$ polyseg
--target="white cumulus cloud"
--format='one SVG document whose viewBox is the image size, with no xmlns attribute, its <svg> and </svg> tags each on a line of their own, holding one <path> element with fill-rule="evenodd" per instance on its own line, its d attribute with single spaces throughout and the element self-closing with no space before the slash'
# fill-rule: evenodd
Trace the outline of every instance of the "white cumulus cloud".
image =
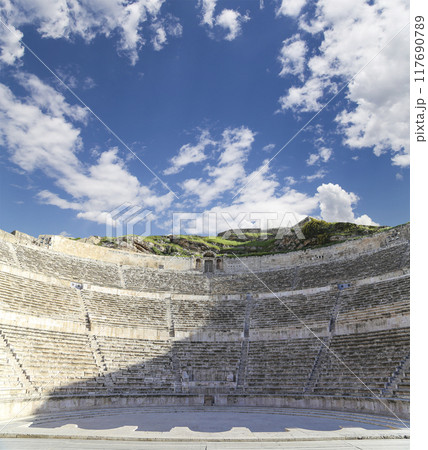
<svg viewBox="0 0 428 450">
<path fill-rule="evenodd" d="M 408 22 L 409 5 L 407 0 L 376 0 L 369 2 L 362 0 L 317 0 L 314 16 L 298 22 L 301 39 L 321 39 L 318 52 L 306 61 L 305 69 L 309 70 L 306 79 L 300 84 L 292 86 L 279 100 L 282 109 L 290 109 L 296 112 L 315 112 L 345 83 L 353 79 L 344 92 L 348 103 L 335 118 L 344 137 L 344 143 L 352 148 L 372 148 L 377 156 L 387 152 L 391 154 L 393 164 L 403 167 L 408 166 L 409 140 L 409 125 L 408 121 L 409 99 L 409 79 L 408 75 L 409 41 L 408 32 L 399 30 Z M 289 7 L 293 3 L 284 1 L 283 4 Z"/>
<path fill-rule="evenodd" d="M 277 10 L 277 15 L 280 16 L 290 16 L 294 17 L 298 16 L 302 9 L 305 5 L 306 4 L 306 0 L 281 0 L 281 4 Z"/>
<path fill-rule="evenodd" d="M 202 24 L 205 24 L 211 27 L 213 26 L 214 22 L 214 12 L 217 2 L 217 0 L 201 0 L 199 3 L 202 9 Z"/>
<path fill-rule="evenodd" d="M 167 43 L 167 35 L 176 36 L 180 35 L 177 19 L 169 16 L 162 19 L 173 26 L 165 25 L 161 27 L 152 25 L 159 24 L 160 13 L 165 0 L 136 0 L 131 2 L 120 0 L 84 0 L 80 1 L 50 0 L 0 0 L 0 7 L 3 21 L 16 28 L 29 24 L 34 24 L 42 37 L 57 39 L 61 38 L 70 39 L 77 36 L 89 42 L 97 36 L 112 37 L 117 33 L 118 37 L 117 46 L 119 53 L 126 55 L 133 65 L 137 62 L 140 49 L 146 42 L 146 35 L 154 34 L 151 41 L 157 51 Z M 8 36 L 6 43 L 4 38 L 0 37 L 3 60 L 11 64 L 22 55 L 15 38 Z M 21 32 L 17 31 L 18 36 L 23 37 Z"/>
<path fill-rule="evenodd" d="M 19 41 L 23 38 L 23 33 L 11 25 L 9 23 L 8 27 L 10 31 L 0 24 L 0 62 L 9 65 L 13 64 L 23 56 L 24 52 L 24 48 Z"/>
<path fill-rule="evenodd" d="M 323 184 L 317 188 L 319 202 L 321 213 L 321 217 L 325 220 L 331 222 L 350 222 L 362 225 L 379 225 L 366 215 L 355 217 L 353 209 L 359 198 L 357 195 L 352 192 L 345 191 L 342 187 L 337 184 L 327 183 L 329 184 Z"/>
<path fill-rule="evenodd" d="M 201 0 L 197 3 L 202 12 L 202 17 L 201 24 L 206 26 L 211 30 L 217 27 L 227 32 L 223 37 L 225 40 L 232 41 L 242 32 L 242 24 L 250 19 L 248 14 L 241 14 L 238 10 L 224 8 L 220 13 L 216 15 L 215 11 L 217 4 L 217 0 Z M 215 36 L 210 32 L 211 37 Z"/>
<path fill-rule="evenodd" d="M 279 58 L 282 68 L 279 74 L 282 78 L 288 74 L 297 75 L 303 79 L 303 73 L 305 66 L 305 58 L 307 51 L 307 46 L 304 40 L 301 39 L 299 33 L 283 41 L 283 45 L 281 49 Z"/>
<path fill-rule="evenodd" d="M 308 215 L 316 215 L 319 209 L 324 220 L 347 221 L 364 224 L 375 224 L 367 215 L 355 216 L 354 209 L 359 197 L 355 194 L 346 192 L 340 185 L 323 184 L 310 193 L 300 191 L 291 187 L 298 182 L 292 175 L 285 178 L 286 186 L 282 185 L 266 159 L 255 169 L 249 172 L 246 168 L 256 136 L 255 132 L 246 127 L 224 129 L 221 139 L 211 141 L 215 151 L 209 156 L 204 153 L 204 161 L 209 161 L 204 168 L 205 176 L 189 178 L 182 182 L 185 200 L 193 206 L 196 198 L 198 206 L 202 208 L 201 213 L 196 216 L 187 232 L 196 233 L 214 233 L 235 227 L 248 228 L 259 227 L 268 220 L 269 227 L 288 226 L 293 225 Z M 320 169 L 315 174 L 303 177 L 308 183 L 323 178 L 328 174 L 325 170 Z M 326 147 L 319 148 L 318 158 L 328 161 L 332 151 Z"/>
<path fill-rule="evenodd" d="M 311 77 L 302 86 L 292 86 L 284 96 L 280 97 L 279 102 L 282 109 L 291 109 L 297 112 L 308 112 L 320 110 L 322 106 L 320 100 L 324 94 L 324 90 L 331 84 L 324 78 Z"/>
<path fill-rule="evenodd" d="M 238 11 L 229 9 L 225 9 L 217 16 L 215 24 L 225 29 L 227 33 L 224 39 L 227 40 L 232 41 L 241 33 L 242 23 L 248 21 L 250 17 L 241 15 Z"/>
</svg>

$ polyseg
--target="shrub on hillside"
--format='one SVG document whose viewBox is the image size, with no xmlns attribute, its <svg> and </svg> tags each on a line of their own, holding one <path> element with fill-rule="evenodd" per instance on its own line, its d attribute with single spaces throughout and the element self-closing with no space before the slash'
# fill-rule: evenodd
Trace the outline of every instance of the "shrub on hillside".
<svg viewBox="0 0 428 450">
<path fill-rule="evenodd" d="M 314 219 L 310 219 L 312 220 L 308 222 L 302 227 L 302 231 L 305 237 L 309 239 L 318 237 L 320 235 L 328 233 L 330 225 L 330 224 L 322 220 Z"/>
</svg>

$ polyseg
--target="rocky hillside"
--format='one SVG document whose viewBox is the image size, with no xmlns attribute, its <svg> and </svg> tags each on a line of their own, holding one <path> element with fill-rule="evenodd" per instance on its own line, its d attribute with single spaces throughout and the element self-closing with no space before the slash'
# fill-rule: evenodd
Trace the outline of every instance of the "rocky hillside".
<svg viewBox="0 0 428 450">
<path fill-rule="evenodd" d="M 330 245 L 352 239 L 357 239 L 361 237 L 374 234 L 392 228 L 385 226 L 365 226 L 342 222 L 330 223 L 308 217 L 293 228 L 270 229 L 264 235 L 258 229 L 229 230 L 221 233 L 216 237 L 208 237 L 189 235 L 171 236 L 155 236 L 143 237 L 135 235 L 128 235 L 117 238 L 93 236 L 78 240 L 106 247 L 143 253 L 162 255 L 193 256 L 200 256 L 207 251 L 212 251 L 219 255 L 232 256 L 248 256 L 281 253 Z"/>
</svg>

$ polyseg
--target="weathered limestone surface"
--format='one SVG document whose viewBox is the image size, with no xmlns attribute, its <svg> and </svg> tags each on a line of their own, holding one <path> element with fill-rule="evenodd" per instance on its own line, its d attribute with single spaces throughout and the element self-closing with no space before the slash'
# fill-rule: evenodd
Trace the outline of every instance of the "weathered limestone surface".
<svg viewBox="0 0 428 450">
<path fill-rule="evenodd" d="M 45 247 L 34 245 L 28 237 L 0 232 L 0 400 L 3 419 L 13 412 L 31 393 L 38 392 L 42 399 L 30 401 L 24 415 L 52 408 L 74 408 L 137 402 L 151 404 L 203 404 L 207 399 L 218 404 L 330 407 L 387 414 L 378 397 L 404 418 L 408 416 L 409 378 L 409 226 L 403 226 L 382 234 L 322 249 L 259 258 L 225 259 L 223 272 L 207 275 L 192 269 L 192 259 L 172 263 L 168 258 L 129 254 L 55 237 L 44 238 Z M 347 284 L 344 289 L 338 289 L 338 283 Z"/>
<path fill-rule="evenodd" d="M 174 271 L 158 270 L 133 266 L 123 266 L 122 270 L 126 289 L 172 292 L 193 294 L 191 293 L 210 294 L 210 289 L 209 279 L 204 274 L 194 272 L 186 273 Z"/>
</svg>

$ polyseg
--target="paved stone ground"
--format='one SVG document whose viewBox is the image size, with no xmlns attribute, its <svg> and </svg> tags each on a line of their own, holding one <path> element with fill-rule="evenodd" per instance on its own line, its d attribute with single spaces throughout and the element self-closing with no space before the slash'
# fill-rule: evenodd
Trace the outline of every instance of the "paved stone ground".
<svg viewBox="0 0 428 450">
<path fill-rule="evenodd" d="M 251 443 L 176 443 L 172 444 L 162 443 L 123 442 L 101 441 L 73 440 L 31 439 L 3 439 L 0 443 L 0 448 L 6 450 L 107 450 L 135 450 L 139 449 L 150 450 L 215 450 L 219 449 L 226 450 L 259 450 L 278 449 L 335 450 L 406 450 L 410 449 L 410 440 L 401 439 L 393 440 L 365 440 L 351 441 L 347 440 L 329 441 L 291 442 L 263 443 L 265 442 Z"/>
<path fill-rule="evenodd" d="M 321 448 L 400 449 L 409 448 L 409 424 L 392 418 L 352 413 L 300 409 L 219 407 L 176 408 L 170 407 L 152 407 L 148 408 L 123 408 L 51 414 L 14 420 L 10 422 L 0 422 L 0 448 L 22 449 L 79 448 L 125 448 L 172 449 L 259 448 Z M 324 442 L 317 447 L 314 442 Z"/>
</svg>

